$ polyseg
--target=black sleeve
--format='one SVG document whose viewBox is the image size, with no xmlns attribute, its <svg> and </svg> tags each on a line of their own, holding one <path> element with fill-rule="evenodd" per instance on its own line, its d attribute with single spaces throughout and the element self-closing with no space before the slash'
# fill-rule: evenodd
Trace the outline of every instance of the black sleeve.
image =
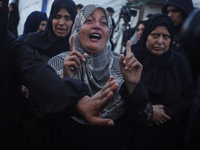
<svg viewBox="0 0 200 150">
<path fill-rule="evenodd" d="M 35 101 L 33 103 L 37 106 L 38 110 L 36 114 L 38 118 L 48 121 L 56 121 L 67 115 L 72 115 L 75 113 L 78 100 L 86 95 L 90 95 L 89 91 L 85 84 L 80 81 L 68 78 L 62 79 L 47 65 L 43 64 L 39 58 L 33 53 L 31 49 L 26 46 L 22 44 L 16 47 L 13 55 L 17 60 L 16 64 L 19 71 L 20 77 L 22 82 L 30 91 L 30 98 Z"/>
<path fill-rule="evenodd" d="M 125 117 L 129 124 L 145 124 L 150 120 L 151 120 L 153 112 L 153 109 L 148 99 L 148 94 L 146 89 L 141 81 L 140 81 L 133 92 L 129 95 L 125 83 L 122 86 L 120 90 L 120 94 L 125 101 L 126 107 L 126 112 Z"/>
<path fill-rule="evenodd" d="M 164 107 L 164 110 L 166 114 L 172 117 L 177 122 L 179 122 L 182 117 L 187 117 L 183 114 L 185 113 L 186 115 L 188 112 L 188 110 L 191 106 L 192 105 L 195 94 L 195 85 L 193 82 L 190 70 L 188 65 L 185 59 L 182 59 L 178 62 L 176 62 L 177 66 L 179 63 L 179 65 L 177 68 L 179 75 L 179 80 L 177 84 L 181 85 L 180 86 L 180 96 L 181 97 L 177 98 L 177 103 L 172 106 L 168 106 Z"/>
</svg>

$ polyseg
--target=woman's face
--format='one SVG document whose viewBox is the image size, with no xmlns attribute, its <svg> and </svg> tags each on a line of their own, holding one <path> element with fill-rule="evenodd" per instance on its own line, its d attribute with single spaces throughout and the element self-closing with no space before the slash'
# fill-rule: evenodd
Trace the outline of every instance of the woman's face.
<svg viewBox="0 0 200 150">
<path fill-rule="evenodd" d="M 10 14 L 13 10 L 13 6 L 11 5 L 9 5 L 9 12 Z"/>
<path fill-rule="evenodd" d="M 56 16 L 52 21 L 53 26 L 53 30 L 56 36 L 63 38 L 69 34 L 71 29 L 71 27 L 73 23 L 71 19 L 71 17 L 67 10 L 65 8 L 61 8 L 59 12 L 58 12 Z"/>
<path fill-rule="evenodd" d="M 147 50 L 151 52 L 150 53 L 157 55 L 161 55 L 168 51 L 169 49 L 170 44 L 171 40 L 170 38 L 170 34 L 165 26 L 159 26 L 157 27 L 148 35 L 146 45 Z"/>
<path fill-rule="evenodd" d="M 45 29 L 47 22 L 48 21 L 41 21 L 41 22 L 37 30 L 37 32 L 41 30 L 45 30 Z"/>
<path fill-rule="evenodd" d="M 107 18 L 105 12 L 100 7 L 93 11 L 93 12 L 86 20 L 80 30 L 79 36 L 82 47 L 83 45 L 84 50 L 90 53 L 98 53 L 102 51 L 105 47 L 109 37 L 109 30 Z"/>
<path fill-rule="evenodd" d="M 142 34 L 144 29 L 144 25 L 141 23 L 140 23 L 137 29 L 137 33 L 138 39 L 139 40 Z"/>
</svg>

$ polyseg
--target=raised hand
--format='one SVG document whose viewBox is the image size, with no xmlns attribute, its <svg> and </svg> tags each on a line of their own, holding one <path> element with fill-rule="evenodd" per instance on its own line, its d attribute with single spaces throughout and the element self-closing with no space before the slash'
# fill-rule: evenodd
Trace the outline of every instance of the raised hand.
<svg viewBox="0 0 200 150">
<path fill-rule="evenodd" d="M 114 124 L 114 122 L 110 119 L 101 118 L 101 111 L 105 108 L 109 101 L 113 96 L 114 91 L 118 88 L 118 83 L 115 81 L 113 76 L 111 76 L 109 80 L 103 88 L 97 93 L 91 97 L 86 96 L 84 97 L 78 102 L 77 107 L 77 111 L 83 116 L 91 123 L 95 125 L 104 126 L 113 126 Z"/>
<path fill-rule="evenodd" d="M 80 69 L 82 65 L 85 61 L 87 57 L 87 54 L 82 54 L 76 50 L 75 49 L 75 38 L 73 35 L 71 39 L 70 50 L 70 54 L 68 55 L 67 56 L 64 61 L 63 70 L 63 75 L 61 76 L 62 78 L 67 77 L 72 78 Z"/>
<path fill-rule="evenodd" d="M 122 74 L 127 87 L 129 92 L 129 94 L 133 91 L 140 80 L 143 67 L 140 62 L 136 59 L 134 55 L 131 51 L 130 41 L 127 41 L 126 57 L 125 58 L 123 54 L 122 53 L 119 61 L 120 67 L 120 69 Z"/>
</svg>

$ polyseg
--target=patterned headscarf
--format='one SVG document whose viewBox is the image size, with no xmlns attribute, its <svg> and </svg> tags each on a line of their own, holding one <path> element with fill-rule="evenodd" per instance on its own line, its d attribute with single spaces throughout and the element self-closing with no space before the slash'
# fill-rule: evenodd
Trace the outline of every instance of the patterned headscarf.
<svg viewBox="0 0 200 150">
<path fill-rule="evenodd" d="M 75 49 L 79 51 L 81 54 L 85 53 L 89 54 L 86 60 L 78 74 L 73 78 L 75 78 L 82 81 L 88 86 L 91 93 L 93 95 L 102 89 L 106 83 L 108 81 L 110 76 L 113 75 L 119 85 L 119 87 L 114 95 L 113 99 L 111 100 L 107 106 L 103 111 L 101 115 L 102 115 L 103 118 L 110 118 L 114 120 L 124 114 L 124 102 L 119 94 L 119 90 L 124 80 L 120 71 L 119 62 L 120 54 L 111 51 L 111 46 L 109 38 L 104 49 L 100 52 L 96 54 L 91 54 L 84 50 L 81 44 L 79 37 L 79 33 L 81 28 L 85 21 L 90 15 L 92 12 L 98 8 L 101 8 L 105 13 L 107 17 L 109 30 L 109 37 L 111 36 L 112 26 L 112 21 L 107 12 L 104 8 L 99 5 L 94 4 L 90 4 L 82 8 L 78 13 L 75 19 L 70 38 L 70 42 L 71 40 L 71 36 L 75 34 Z M 82 119 L 81 119 L 74 117 L 75 120 L 81 123 L 87 123 Z"/>
</svg>

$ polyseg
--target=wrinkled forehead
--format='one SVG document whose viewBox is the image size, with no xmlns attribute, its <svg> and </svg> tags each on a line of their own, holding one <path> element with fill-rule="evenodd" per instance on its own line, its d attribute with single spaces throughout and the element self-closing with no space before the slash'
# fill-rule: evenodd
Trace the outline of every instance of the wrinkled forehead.
<svg viewBox="0 0 200 150">
<path fill-rule="evenodd" d="M 79 20 L 79 19 L 76 21 L 80 21 L 81 26 L 83 25 L 85 21 L 96 9 L 100 9 L 105 13 L 107 21 L 108 21 L 108 26 L 110 30 L 112 26 L 112 21 L 108 13 L 104 8 L 99 5 L 88 5 L 86 6 L 82 9 L 81 9 L 77 15 L 80 16 L 78 17 L 82 19 Z"/>
</svg>

